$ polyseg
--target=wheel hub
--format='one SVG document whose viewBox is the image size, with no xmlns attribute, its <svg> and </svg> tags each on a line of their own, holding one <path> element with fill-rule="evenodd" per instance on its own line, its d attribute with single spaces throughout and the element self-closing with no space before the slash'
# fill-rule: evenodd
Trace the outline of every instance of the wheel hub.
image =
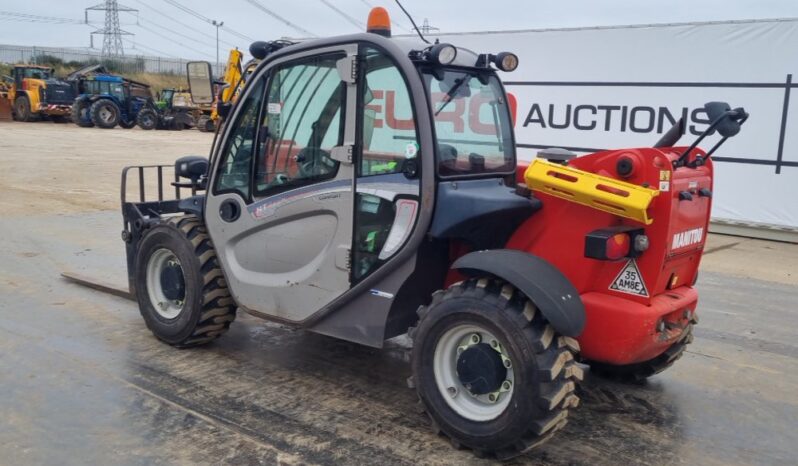
<svg viewBox="0 0 798 466">
<path fill-rule="evenodd" d="M 484 395 L 499 390 L 507 375 L 507 370 L 499 352 L 495 351 L 488 343 L 479 343 L 471 346 L 461 352 L 457 360 L 457 374 L 460 381 L 473 395 Z"/>
<path fill-rule="evenodd" d="M 177 301 L 182 301 L 185 296 L 185 281 L 182 269 L 179 264 L 174 261 L 169 261 L 163 269 L 162 269 L 160 278 L 162 290 L 165 297 L 170 300 Z"/>
<path fill-rule="evenodd" d="M 185 302 L 186 288 L 185 279 L 182 267 L 175 254 L 167 249 L 163 248 L 153 252 L 148 261 L 146 272 L 146 284 L 150 301 L 155 311 L 164 319 L 174 319 L 182 312 Z"/>
<path fill-rule="evenodd" d="M 444 333 L 437 342 L 433 358 L 433 369 L 437 385 L 447 404 L 460 415 L 468 419 L 481 422 L 494 419 L 508 408 L 514 391 L 515 375 L 512 361 L 497 337 L 490 331 L 480 326 L 468 323 L 455 326 Z"/>
</svg>

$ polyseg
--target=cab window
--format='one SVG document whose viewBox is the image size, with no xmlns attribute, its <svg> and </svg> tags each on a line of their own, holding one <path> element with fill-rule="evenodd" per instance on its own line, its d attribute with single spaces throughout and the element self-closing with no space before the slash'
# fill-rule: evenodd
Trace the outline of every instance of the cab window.
<svg viewBox="0 0 798 466">
<path fill-rule="evenodd" d="M 215 183 L 215 194 L 227 192 L 239 193 L 243 198 L 248 200 L 250 195 L 250 182 L 252 162 L 252 156 L 257 134 L 257 125 L 263 97 L 263 79 L 253 83 L 252 90 L 241 104 L 241 108 L 231 126 L 222 152 Z"/>
<path fill-rule="evenodd" d="M 332 148 L 343 144 L 343 124 L 346 88 L 337 70 L 337 62 L 345 55 L 337 53 L 322 55 L 285 64 L 274 71 L 268 87 L 266 106 L 263 114 L 255 168 L 256 195 L 264 196 L 300 186 L 335 178 L 340 164 L 331 157 Z"/>
<path fill-rule="evenodd" d="M 407 86 L 399 70 L 385 54 L 373 48 L 366 48 L 364 53 L 365 79 L 361 98 L 364 105 L 363 117 L 362 152 L 359 168 L 359 176 L 369 176 L 402 172 L 405 161 L 417 157 L 419 147 L 410 96 Z"/>
</svg>

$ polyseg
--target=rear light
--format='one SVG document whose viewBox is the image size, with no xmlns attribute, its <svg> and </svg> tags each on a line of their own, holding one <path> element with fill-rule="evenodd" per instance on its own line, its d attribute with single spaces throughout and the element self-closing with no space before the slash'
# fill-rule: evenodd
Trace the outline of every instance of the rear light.
<svg viewBox="0 0 798 466">
<path fill-rule="evenodd" d="M 617 233 L 606 240 L 605 254 L 608 260 L 616 260 L 624 257 L 628 255 L 630 251 L 630 246 L 631 242 L 628 234 L 624 233 Z"/>
<path fill-rule="evenodd" d="M 648 248 L 648 239 L 643 233 L 642 229 L 626 227 L 615 227 L 591 231 L 585 238 L 585 257 L 601 260 L 619 260 L 628 257 L 636 257 L 643 251 Z"/>
</svg>

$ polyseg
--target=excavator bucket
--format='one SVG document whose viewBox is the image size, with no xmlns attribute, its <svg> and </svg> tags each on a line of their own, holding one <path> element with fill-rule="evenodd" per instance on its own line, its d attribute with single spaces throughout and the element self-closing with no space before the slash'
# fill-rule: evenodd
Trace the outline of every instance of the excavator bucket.
<svg viewBox="0 0 798 466">
<path fill-rule="evenodd" d="M 12 121 L 12 116 L 11 103 L 6 93 L 0 93 L 0 121 Z"/>
</svg>

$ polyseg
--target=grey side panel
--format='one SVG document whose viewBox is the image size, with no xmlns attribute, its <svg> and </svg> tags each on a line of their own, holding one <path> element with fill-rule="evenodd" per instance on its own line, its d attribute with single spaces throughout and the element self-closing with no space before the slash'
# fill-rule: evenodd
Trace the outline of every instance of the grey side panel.
<svg viewBox="0 0 798 466">
<path fill-rule="evenodd" d="M 391 274 L 383 280 L 375 284 L 369 292 L 361 294 L 336 312 L 331 313 L 325 318 L 308 329 L 314 332 L 347 340 L 374 347 L 382 348 L 385 337 L 385 327 L 391 308 L 400 289 L 409 275 L 413 272 L 416 266 L 416 260 L 415 256 L 405 262 Z"/>
<path fill-rule="evenodd" d="M 584 329 L 586 317 L 584 306 L 576 289 L 560 271 L 542 258 L 521 251 L 501 249 L 495 250 L 474 252 L 461 257 L 451 267 L 472 276 L 487 273 L 503 279 L 515 286 L 533 301 L 557 332 L 563 335 L 577 337 Z"/>
</svg>

